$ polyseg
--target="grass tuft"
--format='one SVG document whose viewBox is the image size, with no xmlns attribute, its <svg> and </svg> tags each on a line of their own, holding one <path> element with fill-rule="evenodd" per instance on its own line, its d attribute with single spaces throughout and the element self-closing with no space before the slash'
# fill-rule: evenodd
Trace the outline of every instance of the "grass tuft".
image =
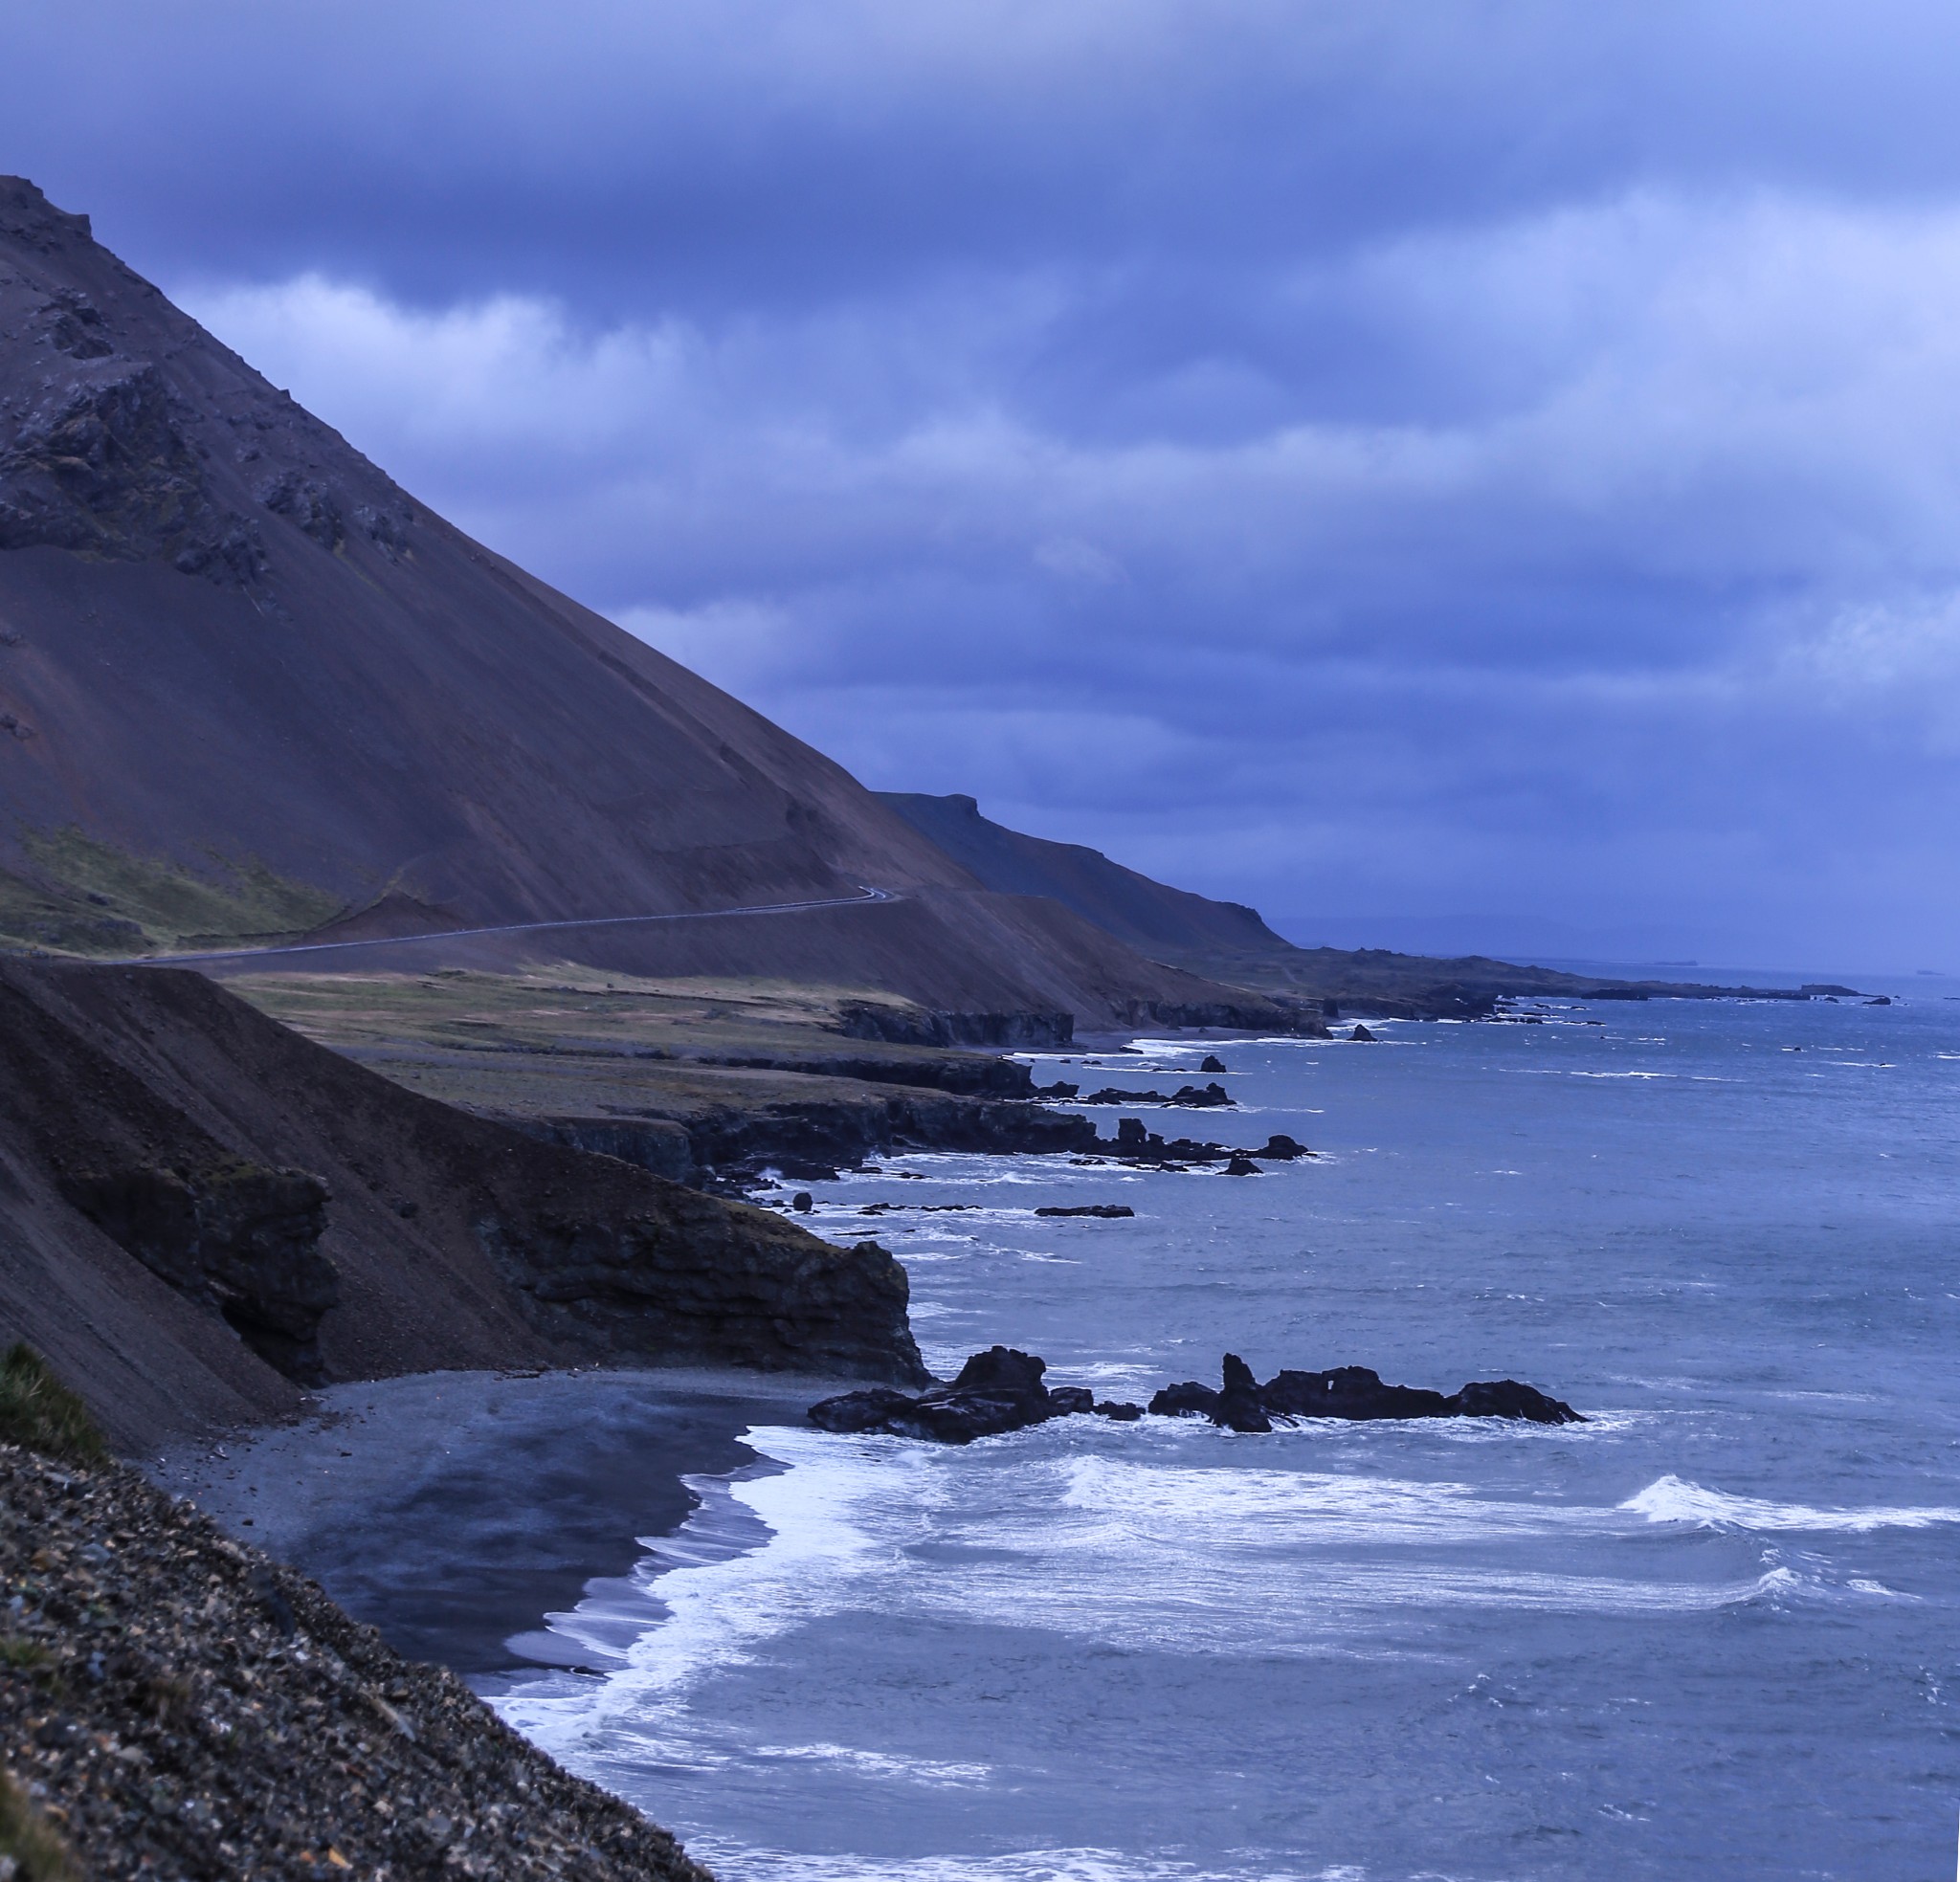
<svg viewBox="0 0 1960 1882">
<path fill-rule="evenodd" d="M 17 1342 L 0 1358 L 0 1442 L 13 1444 L 73 1465 L 97 1468 L 112 1461 L 106 1441 L 83 1400 L 58 1381 L 40 1355 L 23 1342 Z"/>
<path fill-rule="evenodd" d="M 7 1871 L 14 1882 L 80 1882 L 78 1870 L 62 1838 L 10 1774 L 0 1773 L 0 1856 L 10 1867 Z"/>
</svg>

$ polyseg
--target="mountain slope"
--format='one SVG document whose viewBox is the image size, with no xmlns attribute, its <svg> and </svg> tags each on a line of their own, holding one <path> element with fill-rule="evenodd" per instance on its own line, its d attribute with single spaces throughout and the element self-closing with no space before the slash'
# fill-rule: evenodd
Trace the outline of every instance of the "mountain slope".
<svg viewBox="0 0 1960 1882">
<path fill-rule="evenodd" d="M 742 937 L 753 971 L 904 991 L 945 1006 L 1056 1007 L 1108 1020 L 1122 999 L 1174 1006 L 1194 989 L 1064 911 L 999 909 L 980 883 L 835 764 L 684 669 L 484 548 L 430 512 L 94 241 L 85 218 L 61 212 L 20 178 L 0 182 L 0 941 L 101 955 L 309 932 L 339 919 L 367 934 L 702 910 L 854 895 L 865 883 L 908 898 L 837 923 L 776 918 Z M 612 958 L 656 968 L 678 940 L 647 931 L 606 938 Z"/>
</svg>

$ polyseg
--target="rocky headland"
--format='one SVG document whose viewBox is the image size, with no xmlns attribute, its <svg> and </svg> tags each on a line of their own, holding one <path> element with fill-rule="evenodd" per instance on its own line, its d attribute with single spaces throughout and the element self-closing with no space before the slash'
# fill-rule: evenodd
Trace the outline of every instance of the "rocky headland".
<svg viewBox="0 0 1960 1882">
<path fill-rule="evenodd" d="M 0 1325 L 34 1345 L 93 1406 L 119 1445 L 142 1451 L 173 1433 L 285 1414 L 316 1383 L 442 1368 L 610 1362 L 729 1364 L 905 1383 L 925 1378 L 907 1322 L 905 1272 L 876 1241 L 840 1248 L 768 1211 L 428 1098 L 309 1041 L 192 972 L 0 961 L 0 1169 L 11 1232 L 0 1243 Z"/>
</svg>

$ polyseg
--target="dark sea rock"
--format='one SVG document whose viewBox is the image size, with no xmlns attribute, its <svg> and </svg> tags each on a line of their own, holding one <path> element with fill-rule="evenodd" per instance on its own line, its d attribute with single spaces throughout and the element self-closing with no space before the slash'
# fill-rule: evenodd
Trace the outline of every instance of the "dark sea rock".
<svg viewBox="0 0 1960 1882">
<path fill-rule="evenodd" d="M 1235 1155 L 1230 1158 L 1225 1174 L 1237 1177 L 1260 1174 L 1258 1164 L 1250 1157 L 1243 1155 Z"/>
<path fill-rule="evenodd" d="M 1233 1107 L 1236 1103 L 1223 1087 L 1213 1081 L 1202 1087 L 1188 1085 L 1180 1087 L 1169 1101 L 1172 1105 L 1192 1108 Z"/>
<path fill-rule="evenodd" d="M 1187 1108 L 1206 1108 L 1234 1107 L 1236 1103 L 1224 1089 L 1214 1081 L 1202 1086 L 1186 1084 L 1168 1096 L 1154 1089 L 1143 1090 L 1108 1087 L 1094 1093 L 1073 1097 L 1073 1101 L 1085 1105 L 1155 1104 Z"/>
<path fill-rule="evenodd" d="M 1223 1361 L 1221 1391 L 1190 1381 L 1157 1392 L 1148 1409 L 1158 1415 L 1202 1415 L 1232 1429 L 1252 1431 L 1271 1429 L 1271 1419 L 1325 1418 L 1364 1421 L 1445 1417 L 1500 1417 L 1548 1425 L 1585 1422 L 1570 1406 L 1516 1381 L 1474 1382 L 1454 1394 L 1387 1384 L 1370 1368 L 1350 1365 L 1321 1372 L 1284 1370 L 1260 1386 L 1240 1358 L 1228 1354 Z"/>
<path fill-rule="evenodd" d="M 1569 1405 L 1551 1398 L 1533 1387 L 1513 1380 L 1467 1383 L 1453 1399 L 1453 1415 L 1474 1417 L 1502 1417 L 1549 1425 L 1586 1422 Z"/>
<path fill-rule="evenodd" d="M 915 1401 L 908 1395 L 887 1387 L 869 1387 L 828 1399 L 810 1408 L 808 1416 L 820 1428 L 838 1433 L 855 1433 L 879 1428 L 895 1412 L 909 1408 Z"/>
<path fill-rule="evenodd" d="M 1183 1382 L 1160 1389 L 1152 1398 L 1147 1408 L 1151 1415 L 1173 1416 L 1196 1413 L 1210 1417 L 1217 1406 L 1219 1395 L 1215 1390 L 1197 1382 Z"/>
<path fill-rule="evenodd" d="M 1203 1074 L 1224 1074 L 1228 1073 L 1228 1067 L 1214 1054 L 1207 1054 L 1198 1069 Z"/>
<path fill-rule="evenodd" d="M 1042 1382 L 1046 1362 L 1036 1357 L 998 1345 L 969 1357 L 953 1382 L 913 1396 L 880 1389 L 851 1392 L 812 1406 L 807 1416 L 822 1429 L 856 1432 L 872 1431 L 956 1444 L 1019 1429 L 1058 1417 L 1088 1413 L 1094 1409 L 1093 1394 L 1081 1387 L 1045 1388 Z"/>
<path fill-rule="evenodd" d="M 1236 1431 L 1250 1433 L 1269 1432 L 1273 1428 L 1271 1419 L 1261 1402 L 1260 1388 L 1249 1367 L 1237 1355 L 1226 1354 L 1222 1365 L 1223 1384 L 1210 1414 L 1214 1422 Z"/>
<path fill-rule="evenodd" d="M 1352 1365 L 1321 1372 L 1284 1370 L 1261 1385 L 1241 1357 L 1225 1354 L 1219 1389 L 1192 1380 L 1169 1385 L 1154 1394 L 1147 1409 L 1153 1416 L 1199 1416 L 1238 1433 L 1270 1433 L 1276 1422 L 1318 1417 L 1363 1421 L 1459 1417 L 1496 1417 L 1545 1425 L 1585 1422 L 1570 1406 L 1516 1380 L 1472 1382 L 1454 1395 L 1385 1383 L 1373 1369 Z M 1136 1422 L 1145 1412 L 1131 1403 L 1097 1401 L 1086 1387 L 1043 1387 L 1044 1361 L 1013 1349 L 996 1346 L 969 1359 L 955 1381 L 914 1396 L 880 1386 L 858 1390 L 821 1402 L 809 1410 L 810 1421 L 825 1430 L 850 1433 L 870 1431 L 959 1444 L 1070 1415 L 1093 1413 L 1120 1422 Z"/>
<path fill-rule="evenodd" d="M 1452 1403 L 1446 1395 L 1433 1390 L 1386 1384 L 1371 1368 L 1348 1365 L 1325 1372 L 1281 1371 L 1261 1389 L 1261 1401 L 1270 1411 L 1281 1415 L 1366 1420 L 1451 1416 Z"/>
<path fill-rule="evenodd" d="M 1100 1204 L 1088 1206 L 1046 1206 L 1036 1208 L 1035 1213 L 1037 1217 L 1057 1218 L 1065 1217 L 1081 1217 L 1104 1219 L 1134 1218 L 1135 1210 L 1131 1206 Z"/>
<path fill-rule="evenodd" d="M 1356 1023 L 1349 1037 L 1352 1042 L 1369 1043 L 1376 1042 L 1377 1037 L 1365 1025 Z"/>
<path fill-rule="evenodd" d="M 1289 1161 L 1312 1154 L 1309 1149 L 1285 1134 L 1273 1134 L 1262 1149 L 1249 1153 L 1262 1161 Z"/>
</svg>

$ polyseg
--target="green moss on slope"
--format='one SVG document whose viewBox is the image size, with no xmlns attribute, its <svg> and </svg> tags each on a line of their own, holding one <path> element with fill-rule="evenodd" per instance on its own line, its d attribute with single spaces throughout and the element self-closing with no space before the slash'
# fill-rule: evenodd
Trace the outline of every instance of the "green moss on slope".
<svg viewBox="0 0 1960 1882">
<path fill-rule="evenodd" d="M 0 1440 L 70 1464 L 92 1468 L 107 1463 L 111 1455 L 100 1428 L 84 1402 L 57 1380 L 39 1354 L 23 1342 L 16 1342 L 0 1360 Z"/>
<path fill-rule="evenodd" d="M 0 946 L 32 947 L 82 956 L 120 956 L 287 938 L 311 931 L 340 912 L 342 903 L 326 892 L 280 876 L 255 858 L 236 862 L 213 856 L 209 874 L 198 874 L 166 860 L 141 858 L 70 826 L 55 831 L 21 830 L 19 840 L 30 866 L 30 875 L 0 874 Z"/>
</svg>

